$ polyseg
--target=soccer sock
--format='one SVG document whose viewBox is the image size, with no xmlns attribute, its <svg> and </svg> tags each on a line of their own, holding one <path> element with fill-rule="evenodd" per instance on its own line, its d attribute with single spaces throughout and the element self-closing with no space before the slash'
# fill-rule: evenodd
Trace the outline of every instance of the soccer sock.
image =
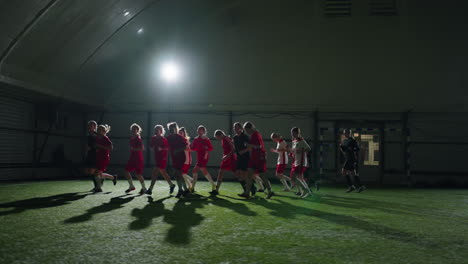
<svg viewBox="0 0 468 264">
<path fill-rule="evenodd" d="M 264 190 L 265 188 L 263 184 L 261 179 L 259 177 L 255 177 L 255 181 L 256 183 L 259 187 L 259 188 Z"/>
<path fill-rule="evenodd" d="M 280 180 L 283 185 L 286 189 L 289 189 L 289 187 L 285 179 L 281 178 Z"/>
<path fill-rule="evenodd" d="M 183 177 L 186 185 L 190 188 L 192 187 L 191 178 L 189 175 L 185 174 L 183 174 Z"/>
<path fill-rule="evenodd" d="M 306 190 L 310 193 L 312 193 L 312 192 L 309 187 L 307 183 L 303 180 L 301 180 L 303 179 L 299 180 L 303 185 L 305 189 Z"/>
<path fill-rule="evenodd" d="M 222 181 L 217 181 L 216 188 L 217 191 L 219 191 L 219 189 L 222 183 Z"/>
<path fill-rule="evenodd" d="M 246 181 L 242 180 L 243 181 L 239 181 L 239 182 L 244 190 L 245 192 L 245 189 Z"/>
<path fill-rule="evenodd" d="M 93 179 L 94 188 L 97 188 L 97 182 L 95 177 L 93 177 L 95 176 L 91 174 L 87 174 L 87 176 Z"/>
<path fill-rule="evenodd" d="M 360 177 L 358 175 L 354 175 L 354 180 L 356 183 L 358 188 L 359 187 L 361 186 Z"/>
<path fill-rule="evenodd" d="M 128 180 L 129 186 L 130 188 L 134 188 L 134 186 L 133 181 L 131 177 L 130 177 L 126 180 Z"/>
<path fill-rule="evenodd" d="M 210 182 L 213 187 L 217 186 L 216 185 L 213 180 L 211 175 L 210 175 L 208 172 L 205 176 L 206 179 Z"/>
<path fill-rule="evenodd" d="M 152 191 L 156 182 L 156 178 L 155 178 L 151 180 L 151 183 L 149 189 L 150 190 Z"/>
<path fill-rule="evenodd" d="M 283 174 L 283 178 L 288 181 L 291 182 L 291 178 L 290 177 Z"/>
<path fill-rule="evenodd" d="M 142 180 L 140 180 L 140 182 L 142 189 L 146 190 L 146 188 L 145 184 L 144 179 Z"/>
<path fill-rule="evenodd" d="M 96 184 L 96 188 L 99 189 L 101 188 L 101 177 L 100 179 L 99 175 L 96 175 L 94 176 Z"/>
<path fill-rule="evenodd" d="M 351 187 L 353 184 L 349 175 L 347 173 L 346 175 L 346 179 L 349 187 Z"/>
</svg>

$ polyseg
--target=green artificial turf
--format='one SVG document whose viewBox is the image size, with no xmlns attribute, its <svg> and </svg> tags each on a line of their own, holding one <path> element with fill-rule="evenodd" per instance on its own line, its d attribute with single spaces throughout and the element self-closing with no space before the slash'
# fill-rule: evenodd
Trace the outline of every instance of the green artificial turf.
<svg viewBox="0 0 468 264">
<path fill-rule="evenodd" d="M 236 199 L 241 185 L 231 182 L 223 184 L 220 197 L 214 198 L 208 196 L 209 186 L 204 182 L 199 183 L 197 196 L 185 199 L 178 199 L 168 196 L 168 186 L 162 181 L 158 181 L 152 199 L 146 195 L 124 195 L 128 183 L 121 181 L 114 187 L 110 181 L 105 182 L 103 194 L 91 194 L 87 192 L 92 186 L 91 181 L 54 181 L 48 182 L 10 183 L 0 185 L 0 263 L 280 263 L 468 263 L 468 190 L 456 189 L 369 189 L 362 193 L 344 193 L 344 188 L 324 187 L 314 196 L 303 200 L 290 193 L 280 191 L 280 186 L 274 186 L 278 195 L 267 201 L 262 194 L 251 200 Z"/>
</svg>

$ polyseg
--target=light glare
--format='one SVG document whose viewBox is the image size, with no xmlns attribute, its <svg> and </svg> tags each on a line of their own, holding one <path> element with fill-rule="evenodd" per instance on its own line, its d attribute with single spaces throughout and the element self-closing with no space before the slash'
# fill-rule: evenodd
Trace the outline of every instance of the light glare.
<svg viewBox="0 0 468 264">
<path fill-rule="evenodd" d="M 167 62 L 161 66 L 160 75 L 161 73 L 161 78 L 166 81 L 171 83 L 176 81 L 179 79 L 180 75 L 180 70 L 178 66 L 175 63 L 171 62 Z"/>
<path fill-rule="evenodd" d="M 137 33 L 140 34 L 141 34 L 145 31 L 143 30 L 145 29 L 142 28 L 138 29 Z"/>
</svg>

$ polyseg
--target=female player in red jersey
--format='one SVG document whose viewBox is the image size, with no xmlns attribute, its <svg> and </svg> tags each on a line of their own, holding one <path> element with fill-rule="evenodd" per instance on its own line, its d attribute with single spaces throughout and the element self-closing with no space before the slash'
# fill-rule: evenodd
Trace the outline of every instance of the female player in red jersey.
<svg viewBox="0 0 468 264">
<path fill-rule="evenodd" d="M 152 177 L 150 187 L 145 194 L 152 195 L 152 191 L 156 182 L 158 174 L 162 175 L 169 185 L 170 190 L 170 194 L 172 194 L 175 188 L 175 184 L 173 184 L 166 170 L 168 153 L 169 148 L 169 144 L 167 140 L 164 136 L 166 131 L 162 125 L 157 125 L 154 127 L 155 135 L 151 137 L 150 147 L 154 149 L 155 167 L 152 173 Z"/>
<path fill-rule="evenodd" d="M 96 149 L 96 163 L 97 171 L 95 175 L 96 181 L 96 188 L 93 192 L 102 192 L 101 188 L 102 184 L 101 179 L 107 178 L 113 180 L 115 186 L 116 182 L 117 176 L 113 176 L 103 172 L 105 172 L 110 161 L 110 152 L 113 148 L 113 144 L 107 136 L 107 134 L 111 128 L 108 124 L 99 126 L 97 130 L 97 134 L 95 143 Z"/>
<path fill-rule="evenodd" d="M 192 172 L 193 176 L 192 190 L 194 190 L 198 177 L 198 172 L 201 171 L 207 180 L 211 183 L 212 187 L 212 191 L 216 189 L 216 186 L 211 176 L 207 170 L 207 165 L 209 158 L 209 154 L 213 149 L 210 139 L 206 136 L 207 132 L 206 128 L 202 125 L 200 125 L 197 130 L 198 135 L 194 140 L 190 146 L 191 151 L 196 151 L 197 155 L 197 162 L 195 167 Z"/>
<path fill-rule="evenodd" d="M 184 165 L 182 168 L 182 175 L 187 186 L 191 192 L 195 192 L 194 191 L 192 184 L 193 180 L 188 174 L 188 172 L 190 168 L 192 162 L 191 151 L 189 146 L 186 146 L 188 147 L 184 150 L 185 156 L 186 156 Z M 183 136 L 187 141 L 188 142 L 190 142 L 190 138 L 185 128 L 186 127 L 180 127 L 179 131 L 179 135 Z"/>
<path fill-rule="evenodd" d="M 235 153 L 235 149 L 232 138 L 226 135 L 225 135 L 224 131 L 220 130 L 216 130 L 214 134 L 217 140 L 221 141 L 222 146 L 223 150 L 223 155 L 221 164 L 217 179 L 216 189 L 210 193 L 213 195 L 218 195 L 220 187 L 222 183 L 224 174 L 226 171 L 230 171 L 234 173 L 236 172 L 236 168 L 237 158 Z"/>
<path fill-rule="evenodd" d="M 135 190 L 132 179 L 131 172 L 134 172 L 139 181 L 140 181 L 141 185 L 140 195 L 145 194 L 146 190 L 144 179 L 142 175 L 144 167 L 144 163 L 143 156 L 144 146 L 141 137 L 141 127 L 135 123 L 130 126 L 131 134 L 132 134 L 129 142 L 130 148 L 130 157 L 127 163 L 125 170 L 125 176 L 129 183 L 129 188 L 124 192 L 128 193 Z"/>
<path fill-rule="evenodd" d="M 261 135 L 255 127 L 253 123 L 249 122 L 245 122 L 244 127 L 245 132 L 250 135 L 250 139 L 247 146 L 251 153 L 248 166 L 249 167 L 248 174 L 246 189 L 244 193 L 239 196 L 249 198 L 249 193 L 256 173 L 261 178 L 268 192 L 267 199 L 271 198 L 274 194 L 271 188 L 271 185 L 266 175 L 264 174 L 267 170 L 266 165 L 266 153 L 262 137 Z"/>
<path fill-rule="evenodd" d="M 172 166 L 174 170 L 175 176 L 179 189 L 176 197 L 179 198 L 183 195 L 188 195 L 189 193 L 188 189 L 182 176 L 182 169 L 185 163 L 186 156 L 184 151 L 187 149 L 188 143 L 186 139 L 182 136 L 178 134 L 179 127 L 176 122 L 172 122 L 167 124 L 169 133 L 167 140 L 169 145 L 169 149 L 172 161 Z"/>
</svg>

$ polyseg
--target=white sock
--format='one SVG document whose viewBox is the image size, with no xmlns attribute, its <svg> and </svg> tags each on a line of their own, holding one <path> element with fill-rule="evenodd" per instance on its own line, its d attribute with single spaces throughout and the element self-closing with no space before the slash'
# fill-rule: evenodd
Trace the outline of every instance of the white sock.
<svg viewBox="0 0 468 264">
<path fill-rule="evenodd" d="M 190 188 L 192 187 L 191 178 L 189 175 L 185 174 L 182 175 L 187 186 Z"/>
<path fill-rule="evenodd" d="M 259 187 L 259 189 L 263 189 L 264 190 L 265 188 L 262 181 L 259 177 L 255 177 L 255 181 Z"/>
<path fill-rule="evenodd" d="M 206 179 L 211 183 L 212 187 L 214 187 L 215 189 L 216 185 L 213 180 L 210 174 L 208 172 L 205 176 Z"/>
</svg>

